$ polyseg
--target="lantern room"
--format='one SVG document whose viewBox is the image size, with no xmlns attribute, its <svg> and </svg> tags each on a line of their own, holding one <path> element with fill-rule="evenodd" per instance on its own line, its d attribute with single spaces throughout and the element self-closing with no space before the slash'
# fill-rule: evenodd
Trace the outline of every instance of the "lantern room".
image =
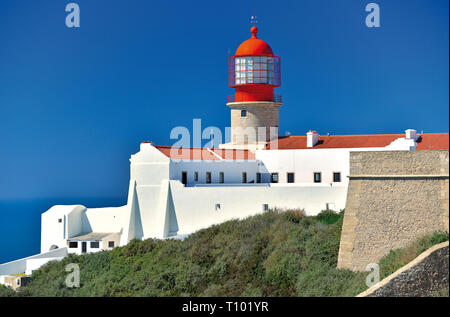
<svg viewBox="0 0 450 317">
<path fill-rule="evenodd" d="M 281 102 L 279 96 L 274 96 L 274 87 L 278 87 L 281 83 L 280 66 L 280 57 L 273 54 L 273 51 L 267 43 L 257 37 L 258 30 L 254 25 L 251 29 L 252 37 L 241 44 L 238 48 L 234 56 L 229 56 L 229 86 L 236 89 L 235 94 L 229 98 L 229 102 L 262 101 L 268 101 Z"/>
</svg>

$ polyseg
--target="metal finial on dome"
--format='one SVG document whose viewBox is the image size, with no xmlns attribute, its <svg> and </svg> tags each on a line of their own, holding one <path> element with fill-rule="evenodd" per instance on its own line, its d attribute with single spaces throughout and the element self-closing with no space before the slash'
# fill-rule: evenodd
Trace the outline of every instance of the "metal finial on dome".
<svg viewBox="0 0 450 317">
<path fill-rule="evenodd" d="M 252 38 L 257 38 L 257 34 L 258 30 L 256 26 L 253 26 L 250 31 L 251 31 L 252 35 Z"/>
<path fill-rule="evenodd" d="M 257 37 L 256 33 L 257 35 L 258 30 L 256 26 L 256 25 L 258 21 L 257 22 L 257 17 L 255 16 L 251 16 L 251 24 L 253 24 L 253 26 L 251 28 L 252 38 L 257 38 Z"/>
</svg>

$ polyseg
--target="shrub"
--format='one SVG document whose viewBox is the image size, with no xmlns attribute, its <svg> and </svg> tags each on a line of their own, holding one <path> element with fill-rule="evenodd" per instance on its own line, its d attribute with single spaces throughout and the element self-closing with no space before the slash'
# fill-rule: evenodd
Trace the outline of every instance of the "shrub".
<svg viewBox="0 0 450 317">
<path fill-rule="evenodd" d="M 332 224 L 338 221 L 342 216 L 343 215 L 339 214 L 332 210 L 322 210 L 317 216 L 317 220 L 321 222 L 321 223 L 328 224 L 326 225 Z"/>
</svg>

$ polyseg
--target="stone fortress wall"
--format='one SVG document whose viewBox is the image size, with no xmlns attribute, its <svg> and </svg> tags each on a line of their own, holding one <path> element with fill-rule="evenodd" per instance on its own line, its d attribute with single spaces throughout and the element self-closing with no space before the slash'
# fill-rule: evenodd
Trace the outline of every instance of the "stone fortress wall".
<svg viewBox="0 0 450 317">
<path fill-rule="evenodd" d="M 350 152 L 350 177 L 338 261 L 338 268 L 364 271 L 368 263 L 375 263 L 392 249 L 404 247 L 427 234 L 440 230 L 449 231 L 449 150 L 429 150 L 425 151 L 391 151 L 369 152 Z"/>
</svg>

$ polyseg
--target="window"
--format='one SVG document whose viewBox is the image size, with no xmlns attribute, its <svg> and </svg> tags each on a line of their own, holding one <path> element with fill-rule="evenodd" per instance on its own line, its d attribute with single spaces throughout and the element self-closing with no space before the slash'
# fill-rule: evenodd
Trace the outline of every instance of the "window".
<svg viewBox="0 0 450 317">
<path fill-rule="evenodd" d="M 69 248 L 78 248 L 78 243 L 76 242 L 69 242 Z"/>
<path fill-rule="evenodd" d="M 278 183 L 279 176 L 278 173 L 271 173 L 271 183 Z"/>
<path fill-rule="evenodd" d="M 59 218 L 58 221 L 58 223 L 62 223 L 62 218 Z"/>
<path fill-rule="evenodd" d="M 247 110 L 241 110 L 241 117 L 247 117 Z"/>
<path fill-rule="evenodd" d="M 218 211 L 221 209 L 221 205 L 220 204 L 216 204 L 215 206 L 215 210 Z"/>
<path fill-rule="evenodd" d="M 206 172 L 206 183 L 209 184 L 211 183 L 211 172 Z"/>
<path fill-rule="evenodd" d="M 321 181 L 321 173 L 319 172 L 314 172 L 314 183 L 320 183 Z"/>
<path fill-rule="evenodd" d="M 341 173 L 339 172 L 333 172 L 333 182 L 341 182 Z"/>
<path fill-rule="evenodd" d="M 108 244 L 109 249 L 110 248 L 114 248 L 114 243 L 115 245 L 114 241 L 109 241 Z"/>
<path fill-rule="evenodd" d="M 97 241 L 95 242 L 91 242 L 90 245 L 91 248 L 99 248 L 99 242 Z"/>
<path fill-rule="evenodd" d="M 198 172 L 195 172 L 194 175 L 194 181 L 197 182 L 198 182 Z"/>
<path fill-rule="evenodd" d="M 261 173 L 256 173 L 256 183 L 261 183 Z"/>
<path fill-rule="evenodd" d="M 269 205 L 267 204 L 263 204 L 263 211 L 268 211 L 269 209 Z"/>
<path fill-rule="evenodd" d="M 287 173 L 287 182 L 289 183 L 293 183 L 295 182 L 295 178 L 294 173 Z"/>
<path fill-rule="evenodd" d="M 248 173 L 244 172 L 242 174 L 242 183 L 247 183 L 247 174 Z"/>
<path fill-rule="evenodd" d="M 185 186 L 187 183 L 187 173 L 188 172 L 184 171 L 182 173 L 182 182 Z"/>
<path fill-rule="evenodd" d="M 326 203 L 326 210 L 331 210 L 335 211 L 336 209 L 335 204 L 333 203 Z"/>
<path fill-rule="evenodd" d="M 224 172 L 220 172 L 219 175 L 219 181 L 220 183 L 224 183 Z"/>
</svg>

